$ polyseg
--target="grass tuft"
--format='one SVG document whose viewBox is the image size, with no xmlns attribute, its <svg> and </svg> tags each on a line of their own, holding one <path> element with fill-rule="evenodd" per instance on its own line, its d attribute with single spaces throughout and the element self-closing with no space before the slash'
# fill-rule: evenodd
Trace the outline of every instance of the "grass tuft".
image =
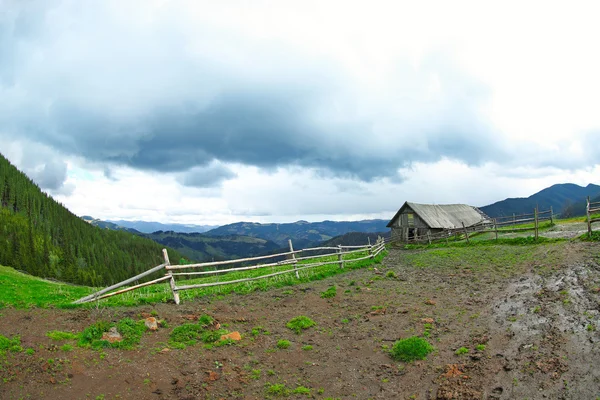
<svg viewBox="0 0 600 400">
<path fill-rule="evenodd" d="M 311 319 L 305 316 L 300 316 L 293 318 L 286 324 L 287 328 L 293 330 L 296 334 L 300 334 L 304 330 L 305 330 L 317 324 Z"/>
<path fill-rule="evenodd" d="M 393 359 L 408 362 L 425 359 L 430 352 L 434 351 L 434 347 L 426 340 L 416 336 L 396 341 L 391 350 L 390 349 L 390 354 Z"/>
</svg>

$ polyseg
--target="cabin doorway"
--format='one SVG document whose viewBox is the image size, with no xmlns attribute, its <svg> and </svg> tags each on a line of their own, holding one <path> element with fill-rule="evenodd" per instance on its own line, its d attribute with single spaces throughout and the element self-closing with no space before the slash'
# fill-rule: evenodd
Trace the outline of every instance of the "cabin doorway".
<svg viewBox="0 0 600 400">
<path fill-rule="evenodd" d="M 413 240 L 415 235 L 415 229 L 413 228 L 408 228 L 408 240 Z"/>
</svg>

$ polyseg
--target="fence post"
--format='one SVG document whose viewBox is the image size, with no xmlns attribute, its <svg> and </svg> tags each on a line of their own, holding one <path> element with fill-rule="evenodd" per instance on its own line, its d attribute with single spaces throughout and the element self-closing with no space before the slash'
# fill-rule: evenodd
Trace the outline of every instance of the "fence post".
<svg viewBox="0 0 600 400">
<path fill-rule="evenodd" d="M 495 217 L 494 219 L 494 224 L 495 236 L 496 240 L 498 240 L 498 236 L 497 221 Z"/>
<path fill-rule="evenodd" d="M 170 280 L 169 281 L 174 300 L 177 305 L 180 304 L 180 299 L 179 294 L 176 288 L 175 282 L 172 271 L 168 269 L 168 275 L 170 276 Z M 170 263 L 167 251 L 166 249 L 163 249 L 163 254 L 165 263 L 167 269 L 169 265 L 170 267 Z"/>
<path fill-rule="evenodd" d="M 590 198 L 591 197 L 587 196 L 586 215 L 587 219 L 588 233 L 588 237 L 591 238 L 592 232 L 591 226 L 590 209 Z"/>
<path fill-rule="evenodd" d="M 289 238 L 288 240 L 290 252 L 292 253 L 292 258 L 294 261 L 294 266 L 296 278 L 299 279 L 299 274 L 297 268 L 297 263 L 293 247 L 291 238 L 290 240 Z"/>
<path fill-rule="evenodd" d="M 449 243 L 449 239 L 448 239 L 451 234 L 451 232 L 448 232 L 448 233 L 445 238 L 447 246 Z"/>
<path fill-rule="evenodd" d="M 553 219 L 553 209 L 551 205 L 550 210 L 550 217 L 551 225 L 553 225 L 554 224 Z"/>
<path fill-rule="evenodd" d="M 428 243 L 431 244 L 431 239 L 430 232 L 428 229 L 427 234 Z"/>
<path fill-rule="evenodd" d="M 516 215 L 517 214 L 513 213 L 513 225 L 517 224 L 516 223 Z"/>
<path fill-rule="evenodd" d="M 344 267 L 343 261 L 342 248 L 342 244 L 338 245 L 338 251 L 337 249 L 338 254 L 338 258 L 339 266 L 341 269 Z"/>
<path fill-rule="evenodd" d="M 470 243 L 468 232 L 464 224 L 465 223 L 461 221 L 465 235 L 466 235 L 466 239 L 467 243 Z"/>
<path fill-rule="evenodd" d="M 534 222 L 535 236 L 535 240 L 538 240 L 538 210 L 537 205 L 534 210 Z"/>
</svg>

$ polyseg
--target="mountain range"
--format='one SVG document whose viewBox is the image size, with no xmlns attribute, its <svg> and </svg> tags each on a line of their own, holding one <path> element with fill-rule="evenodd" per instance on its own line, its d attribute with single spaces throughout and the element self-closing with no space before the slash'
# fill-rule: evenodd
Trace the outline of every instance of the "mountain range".
<svg viewBox="0 0 600 400">
<path fill-rule="evenodd" d="M 556 184 L 542 190 L 526 198 L 510 198 L 485 206 L 478 208 L 492 218 L 496 217 L 516 215 L 527 213 L 532 213 L 536 205 L 540 211 L 548 210 L 552 207 L 553 213 L 562 215 L 564 211 L 569 212 L 568 216 L 583 215 L 585 212 L 585 199 L 588 195 L 593 198 L 600 196 L 600 186 L 593 184 L 589 184 L 584 187 L 570 183 L 565 183 L 561 184 Z"/>
<path fill-rule="evenodd" d="M 218 225 L 199 225 L 189 224 L 165 223 L 141 221 L 109 220 L 109 222 L 125 228 L 133 229 L 139 232 L 146 233 L 151 233 L 159 231 L 171 231 L 183 233 L 202 233 L 218 227 Z"/>
</svg>

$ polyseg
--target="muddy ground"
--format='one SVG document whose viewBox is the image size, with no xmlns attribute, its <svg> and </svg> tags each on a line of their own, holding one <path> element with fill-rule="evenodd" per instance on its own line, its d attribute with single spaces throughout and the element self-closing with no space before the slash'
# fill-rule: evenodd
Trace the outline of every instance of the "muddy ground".
<svg viewBox="0 0 600 400">
<path fill-rule="evenodd" d="M 23 347 L 33 349 L 35 354 L 7 353 L 0 371 L 0 399 L 252 399 L 277 398 L 268 392 L 269 385 L 284 384 L 290 391 L 300 386 L 310 389 L 310 398 L 373 399 L 594 399 L 600 396 L 600 314 L 600 244 L 567 242 L 534 246 L 504 246 L 499 251 L 486 247 L 458 250 L 451 254 L 436 250 L 393 250 L 377 268 L 359 270 L 313 283 L 264 292 L 175 304 L 159 304 L 133 308 L 78 310 L 27 309 L 0 309 L 0 333 L 6 336 L 20 335 Z M 63 343 L 50 340 L 45 334 L 52 330 L 79 332 L 99 319 L 115 321 L 126 316 L 138 318 L 150 312 L 169 322 L 169 327 L 144 334 L 139 350 L 106 349 L 102 351 L 74 347 L 71 351 L 60 350 Z M 230 331 L 239 331 L 243 339 L 235 345 L 206 349 L 201 344 L 183 349 L 168 349 L 167 342 L 172 328 L 202 314 L 209 314 Z M 407 363 L 392 361 L 386 349 L 398 339 L 422 334 L 433 319 L 428 339 L 436 349 L 426 360 Z M 298 335 L 286 328 L 286 322 L 299 315 L 309 316 L 318 324 Z M 329 300 L 319 295 L 334 283 L 338 294 Z M 283 338 L 292 342 L 288 349 L 277 349 L 276 343 Z M 469 353 L 457 356 L 456 350 L 464 346 Z M 289 394 L 286 398 L 307 398 L 302 394 Z M 258 335 L 251 335 L 252 329 L 260 326 Z"/>
</svg>

